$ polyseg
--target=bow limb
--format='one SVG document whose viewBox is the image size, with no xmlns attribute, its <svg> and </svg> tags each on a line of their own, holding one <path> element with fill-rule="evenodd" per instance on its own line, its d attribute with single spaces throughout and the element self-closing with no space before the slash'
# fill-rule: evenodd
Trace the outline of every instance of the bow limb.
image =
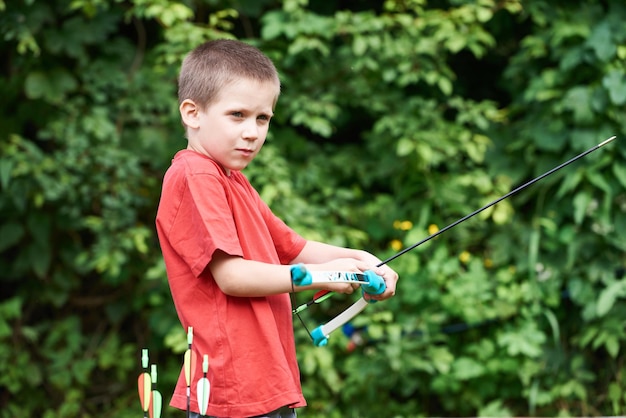
<svg viewBox="0 0 626 418">
<path fill-rule="evenodd" d="M 319 347 L 327 345 L 329 336 L 331 333 L 341 327 L 352 319 L 367 307 L 368 303 L 362 296 L 359 300 L 327 323 L 319 326 L 312 331 L 311 334 L 314 344 Z"/>
</svg>

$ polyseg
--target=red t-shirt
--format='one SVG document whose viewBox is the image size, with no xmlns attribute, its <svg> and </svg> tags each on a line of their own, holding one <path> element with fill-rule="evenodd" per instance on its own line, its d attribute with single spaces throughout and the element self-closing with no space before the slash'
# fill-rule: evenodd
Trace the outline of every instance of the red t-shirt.
<svg viewBox="0 0 626 418">
<path fill-rule="evenodd" d="M 207 267 L 216 249 L 251 260 L 276 264 L 287 264 L 301 252 L 306 241 L 272 213 L 242 173 L 232 171 L 230 177 L 210 158 L 189 150 L 183 150 L 176 154 L 165 176 L 156 221 L 157 230 L 173 299 L 180 320 L 184 328 L 193 327 L 193 349 L 198 358 L 191 384 L 191 409 L 197 412 L 196 389 L 197 381 L 202 375 L 202 360 L 204 353 L 209 355 L 209 379 L 211 386 L 208 414 L 214 416 L 237 417 L 257 415 L 275 410 L 283 406 L 300 407 L 306 405 L 301 389 L 293 332 L 291 302 L 288 294 L 250 298 L 228 296 L 220 290 Z M 186 380 L 182 370 L 170 406 L 186 410 Z"/>
</svg>

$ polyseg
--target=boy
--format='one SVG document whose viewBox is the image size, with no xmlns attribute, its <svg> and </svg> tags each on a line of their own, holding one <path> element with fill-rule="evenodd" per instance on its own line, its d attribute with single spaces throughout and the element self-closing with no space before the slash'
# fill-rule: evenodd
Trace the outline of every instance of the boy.
<svg viewBox="0 0 626 418">
<path fill-rule="evenodd" d="M 375 268 L 380 260 L 366 252 L 305 240 L 274 215 L 241 172 L 255 157 L 263 145 L 280 91 L 280 82 L 273 62 L 256 48 L 235 40 L 214 40 L 198 46 L 184 58 L 179 77 L 179 108 L 188 143 L 187 148 L 176 153 L 165 176 L 156 221 L 158 235 L 166 266 L 170 288 L 179 318 L 184 328 L 194 327 L 193 348 L 199 358 L 208 353 L 211 389 L 208 415 L 218 417 L 249 417 L 254 416 L 295 417 L 294 408 L 306 406 L 301 390 L 295 352 L 289 292 L 313 289 L 325 289 L 350 294 L 355 287 L 345 283 L 328 283 L 293 287 L 289 264 L 303 263 L 308 270 L 361 272 L 370 269 L 386 281 L 385 293 L 371 298 L 382 300 L 394 295 L 398 275 L 386 266 Z M 185 375 L 182 371 L 170 405 L 185 410 L 187 401 Z M 192 386 L 192 410 L 197 410 L 195 383 L 201 374 L 201 361 L 197 361 Z"/>
</svg>

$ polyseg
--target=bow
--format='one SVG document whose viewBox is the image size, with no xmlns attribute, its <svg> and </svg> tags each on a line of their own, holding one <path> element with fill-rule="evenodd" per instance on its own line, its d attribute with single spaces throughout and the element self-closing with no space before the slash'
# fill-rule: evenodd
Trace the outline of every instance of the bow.
<svg viewBox="0 0 626 418">
<path fill-rule="evenodd" d="M 375 294 L 383 293 L 385 289 L 384 280 L 371 271 L 367 271 L 363 274 L 336 272 L 332 273 L 326 272 L 308 272 L 302 265 L 292 266 L 291 272 L 293 284 L 301 285 L 323 282 L 332 282 L 347 281 L 360 283 L 364 293 Z M 463 217 L 379 263 L 376 267 L 383 266 L 454 227 L 515 194 L 583 157 L 593 152 L 614 140 L 616 136 L 611 137 L 585 151 L 514 189 L 495 200 Z M 361 297 L 358 301 L 349 307 L 327 323 L 320 326 L 308 333 L 316 346 L 323 346 L 327 344 L 330 333 L 343 326 L 367 307 L 368 301 Z M 323 291 L 317 293 L 312 300 L 292 311 L 300 320 L 304 324 L 298 313 L 314 303 L 319 303 L 332 295 L 331 291 Z"/>
<path fill-rule="evenodd" d="M 309 285 L 313 283 L 332 282 L 337 283 L 341 282 L 350 283 L 360 283 L 363 294 L 377 295 L 383 293 L 386 288 L 384 280 L 381 276 L 376 275 L 373 271 L 369 270 L 363 273 L 345 272 L 334 272 L 308 271 L 301 263 L 291 267 L 291 277 L 293 284 L 300 286 Z M 327 344 L 329 335 L 334 331 L 346 323 L 363 310 L 370 303 L 362 296 L 358 301 L 327 323 L 319 326 L 309 333 L 313 341 L 316 346 L 323 346 Z M 329 291 L 317 298 L 317 303 L 331 295 Z M 311 304 L 307 304 L 293 310 L 299 316 L 299 312 Z"/>
</svg>

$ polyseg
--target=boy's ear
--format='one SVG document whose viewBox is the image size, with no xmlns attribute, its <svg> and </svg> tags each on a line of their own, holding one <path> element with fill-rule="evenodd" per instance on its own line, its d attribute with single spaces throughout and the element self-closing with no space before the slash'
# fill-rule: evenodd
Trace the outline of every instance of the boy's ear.
<svg viewBox="0 0 626 418">
<path fill-rule="evenodd" d="M 200 110 L 194 101 L 186 99 L 180 104 L 179 109 L 180 113 L 183 124 L 189 128 L 198 128 L 199 124 L 199 119 L 198 114 Z"/>
</svg>

